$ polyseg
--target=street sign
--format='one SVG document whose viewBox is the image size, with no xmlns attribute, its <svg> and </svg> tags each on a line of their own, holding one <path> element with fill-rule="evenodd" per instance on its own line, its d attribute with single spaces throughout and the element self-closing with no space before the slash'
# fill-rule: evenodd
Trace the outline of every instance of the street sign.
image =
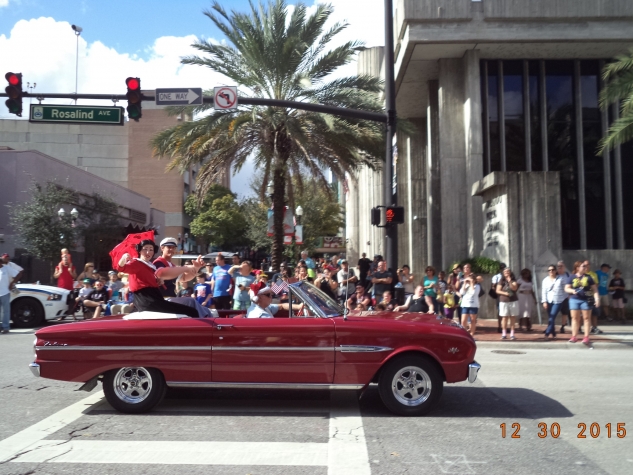
<svg viewBox="0 0 633 475">
<path fill-rule="evenodd" d="M 203 103 L 202 88 L 164 88 L 164 89 L 155 89 L 155 105 L 199 105 Z"/>
<path fill-rule="evenodd" d="M 30 104 L 30 111 L 29 122 L 36 123 L 79 123 L 109 125 L 123 125 L 123 119 L 124 115 L 122 107 L 104 106 L 88 106 L 56 105 Z"/>
<path fill-rule="evenodd" d="M 222 87 L 214 87 L 214 110 L 237 110 L 238 103 L 237 92 L 237 86 L 226 86 Z"/>
</svg>

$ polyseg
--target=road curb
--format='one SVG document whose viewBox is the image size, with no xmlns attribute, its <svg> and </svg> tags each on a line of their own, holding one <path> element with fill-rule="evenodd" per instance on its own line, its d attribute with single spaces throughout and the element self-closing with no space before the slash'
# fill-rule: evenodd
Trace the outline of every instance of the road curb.
<svg viewBox="0 0 633 475">
<path fill-rule="evenodd" d="M 549 342 L 527 341 L 526 342 L 514 341 L 495 342 L 493 341 L 476 341 L 477 349 L 505 350 L 524 349 L 557 349 L 585 351 L 590 349 L 579 341 L 576 343 L 563 342 L 559 343 Z M 601 340 L 593 343 L 593 350 L 601 351 L 604 350 L 612 350 L 633 349 L 633 342 L 621 341 L 607 341 Z"/>
</svg>

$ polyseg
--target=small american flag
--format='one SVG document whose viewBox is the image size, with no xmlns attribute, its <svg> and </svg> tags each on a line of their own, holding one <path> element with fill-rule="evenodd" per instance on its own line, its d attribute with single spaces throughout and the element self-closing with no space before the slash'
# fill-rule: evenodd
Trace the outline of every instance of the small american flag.
<svg viewBox="0 0 633 475">
<path fill-rule="evenodd" d="M 278 295 L 283 292 L 283 291 L 288 289 L 288 283 L 282 280 L 272 283 L 271 288 L 271 289 L 274 293 Z"/>
</svg>

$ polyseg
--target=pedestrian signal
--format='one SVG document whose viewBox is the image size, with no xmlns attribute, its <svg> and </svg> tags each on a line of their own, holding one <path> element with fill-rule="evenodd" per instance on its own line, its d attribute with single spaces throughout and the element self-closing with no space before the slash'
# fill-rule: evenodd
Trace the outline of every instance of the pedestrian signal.
<svg viewBox="0 0 633 475">
<path fill-rule="evenodd" d="M 371 225 L 375 226 L 379 226 L 381 221 L 381 217 L 380 208 L 372 208 L 371 211 Z"/>
<path fill-rule="evenodd" d="M 386 219 L 386 224 L 400 224 L 404 223 L 404 207 L 398 206 L 388 206 L 385 213 Z"/>
<path fill-rule="evenodd" d="M 9 84 L 5 89 L 6 94 L 8 95 L 8 99 L 5 103 L 10 113 L 14 114 L 21 118 L 22 114 L 22 99 L 23 95 L 22 84 L 22 73 L 16 73 L 8 72 L 5 76 Z"/>
<path fill-rule="evenodd" d="M 129 118 L 138 121 L 142 116 L 142 109 L 141 105 L 142 101 L 141 84 L 140 78 L 130 77 L 126 78 L 127 92 L 126 96 L 128 101 L 127 111 Z"/>
</svg>

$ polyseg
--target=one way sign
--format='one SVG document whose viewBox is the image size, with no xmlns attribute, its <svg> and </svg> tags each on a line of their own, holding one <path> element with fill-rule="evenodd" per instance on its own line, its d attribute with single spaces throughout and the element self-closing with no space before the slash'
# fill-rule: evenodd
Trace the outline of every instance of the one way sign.
<svg viewBox="0 0 633 475">
<path fill-rule="evenodd" d="M 155 105 L 198 105 L 203 103 L 202 90 L 201 88 L 175 88 L 171 89 L 155 89 Z"/>
</svg>

